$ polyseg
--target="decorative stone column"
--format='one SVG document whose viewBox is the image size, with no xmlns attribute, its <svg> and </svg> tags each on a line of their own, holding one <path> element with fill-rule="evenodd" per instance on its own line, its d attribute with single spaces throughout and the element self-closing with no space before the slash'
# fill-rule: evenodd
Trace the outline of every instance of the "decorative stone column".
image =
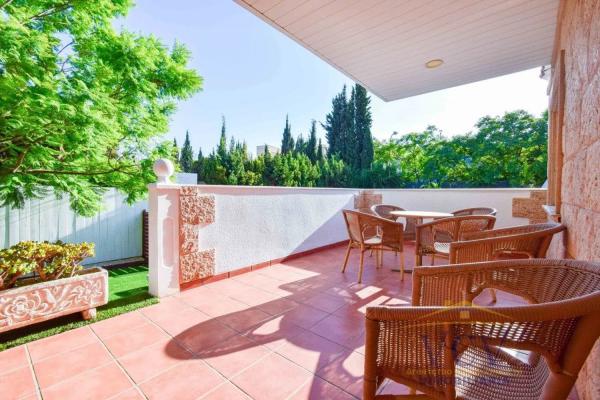
<svg viewBox="0 0 600 400">
<path fill-rule="evenodd" d="M 154 171 L 157 177 L 157 183 L 149 185 L 149 291 L 152 296 L 162 297 L 178 293 L 180 289 L 179 274 L 179 207 L 180 185 L 170 183 L 169 178 L 174 174 L 174 167 L 170 160 L 160 159 L 154 163 Z"/>
<path fill-rule="evenodd" d="M 382 203 L 382 193 L 377 193 L 373 190 L 361 190 L 358 195 L 355 195 L 354 200 L 354 208 L 359 211 L 369 213 L 372 211 L 370 209 L 373 205 Z"/>
<path fill-rule="evenodd" d="M 215 249 L 199 249 L 199 231 L 200 227 L 214 222 L 215 218 L 215 197 L 210 194 L 203 194 L 199 186 L 195 185 L 180 186 L 179 209 L 179 257 L 180 285 L 187 285 L 195 283 L 206 278 L 212 277 L 215 273 Z"/>
<path fill-rule="evenodd" d="M 530 193 L 528 198 L 512 198 L 512 217 L 528 218 L 530 224 L 547 222 L 547 215 L 542 206 L 546 203 L 547 191 L 545 190 L 532 190 Z"/>
</svg>

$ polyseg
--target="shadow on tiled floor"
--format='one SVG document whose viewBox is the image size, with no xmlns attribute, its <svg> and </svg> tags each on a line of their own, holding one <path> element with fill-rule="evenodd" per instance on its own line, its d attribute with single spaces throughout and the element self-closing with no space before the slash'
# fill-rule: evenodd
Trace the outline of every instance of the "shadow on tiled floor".
<svg viewBox="0 0 600 400">
<path fill-rule="evenodd" d="M 386 254 L 383 268 L 375 269 L 373 257 L 367 257 L 362 285 L 356 283 L 358 259 L 357 253 L 351 257 L 348 270 L 343 275 L 339 269 L 346 249 L 339 247 L 186 291 L 177 296 L 164 299 L 159 304 L 0 353 L 0 387 L 8 388 L 8 398 L 34 399 L 42 395 L 44 399 L 196 399 L 352 399 L 361 397 L 364 354 L 364 313 L 368 305 L 388 304 L 405 305 L 410 303 L 411 277 L 408 273 L 402 283 L 399 273 L 390 271 L 390 267 L 396 267 L 399 259 L 392 253 Z M 406 387 L 390 382 L 381 387 L 384 393 L 408 393 Z M 411 246 L 407 246 L 405 254 L 407 267 L 414 265 Z M 501 296 L 499 301 L 514 302 L 512 298 Z"/>
</svg>

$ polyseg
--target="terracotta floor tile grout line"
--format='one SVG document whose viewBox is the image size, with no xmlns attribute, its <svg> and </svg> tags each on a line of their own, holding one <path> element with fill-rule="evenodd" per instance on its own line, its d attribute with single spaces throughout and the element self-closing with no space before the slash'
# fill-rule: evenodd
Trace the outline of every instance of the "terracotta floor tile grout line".
<svg viewBox="0 0 600 400">
<path fill-rule="evenodd" d="M 65 339 L 69 343 L 93 342 L 64 350 L 62 342 L 51 343 L 58 352 L 34 362 L 31 356 L 44 355 L 43 345 L 30 352 L 26 344 L 27 358 L 20 361 L 22 366 L 27 362 L 33 375 L 29 394 L 35 389 L 39 398 L 43 398 L 43 392 L 61 383 L 67 388 L 78 380 L 100 376 L 99 368 L 106 368 L 122 383 L 106 393 L 108 400 L 116 400 L 127 394 L 146 398 L 167 392 L 154 390 L 168 384 L 165 379 L 174 379 L 173 384 L 183 384 L 179 393 L 200 400 L 217 396 L 257 398 L 269 397 L 281 385 L 288 385 L 278 392 L 283 400 L 317 396 L 322 399 L 339 396 L 350 399 L 359 399 L 360 361 L 364 351 L 360 340 L 364 335 L 364 326 L 359 321 L 367 305 L 410 297 L 409 285 L 399 285 L 394 281 L 395 273 L 372 271 L 366 275 L 363 285 L 357 285 L 353 278 L 357 265 L 351 264 L 347 274 L 340 273 L 338 265 L 315 258 L 310 258 L 297 265 L 279 264 L 272 269 L 256 270 L 232 279 L 209 283 L 163 299 L 157 304 L 125 314 L 120 320 L 101 326 L 102 320 L 82 328 L 87 329 Z M 35 363 L 91 345 L 97 340 L 109 356 L 106 363 L 86 370 L 96 362 L 82 362 L 82 367 L 69 376 L 37 381 Z M 280 371 L 274 365 L 283 368 L 281 382 L 269 380 L 258 389 L 254 385 L 255 377 L 264 375 L 268 371 Z M 187 365 L 211 381 L 210 386 L 205 383 L 202 390 L 194 390 L 189 384 L 197 378 L 189 375 Z M 137 340 L 147 332 L 152 335 L 144 340 Z M 338 251 L 328 253 L 327 257 L 338 257 Z M 213 307 L 211 301 L 224 302 Z M 128 339 L 128 333 L 135 334 L 136 338 Z M 387 382 L 380 389 L 390 388 Z M 202 330 L 206 322 L 208 331 Z M 89 375 L 79 378 L 86 371 Z"/>
<path fill-rule="evenodd" d="M 230 381 L 227 377 L 215 368 L 213 367 L 197 353 L 191 349 L 186 345 L 168 332 L 158 324 L 146 316 L 143 316 L 148 319 L 149 322 L 169 336 L 171 340 L 175 341 L 177 345 L 181 346 L 183 348 L 192 355 L 192 359 L 201 362 L 205 366 L 216 373 L 226 381 Z M 179 363 L 178 363 L 170 367 L 164 369 L 158 372 L 154 375 L 139 383 L 142 384 L 166 372 L 179 366 Z M 183 360 L 180 362 L 184 362 L 188 360 Z M 149 345 L 144 347 L 150 347 Z M 152 344 L 155 345 L 156 343 Z"/>
<path fill-rule="evenodd" d="M 124 316 L 127 315 L 131 315 L 136 314 L 145 317 L 140 311 L 139 309 L 135 310 L 119 315 L 115 317 L 95 322 L 87 326 L 88 327 L 92 330 L 95 335 L 99 338 L 99 337 L 94 329 L 94 325 L 101 323 L 104 321 L 110 321 L 114 318 L 118 318 L 122 315 Z M 106 336 L 105 339 L 109 339 L 115 336 L 124 333 L 121 331 L 119 331 L 115 333 L 112 333 Z M 134 329 L 143 326 L 141 323 L 140 325 L 128 326 L 127 329 Z"/>
<path fill-rule="evenodd" d="M 103 368 L 109 365 L 114 361 L 116 360 L 113 359 L 111 360 L 106 362 L 93 368 L 90 368 L 80 372 L 74 375 L 72 375 L 67 378 L 49 385 L 42 390 L 45 390 L 46 390 L 54 387 L 66 381 L 68 381 L 72 380 L 85 373 Z"/>
<path fill-rule="evenodd" d="M 109 354 L 112 359 L 120 370 L 124 373 L 127 378 L 132 385 L 132 386 L 137 387 L 137 385 L 133 379 L 129 374 L 126 369 L 122 366 L 118 359 L 110 350 L 99 336 L 92 330 L 93 333 L 104 348 Z M 111 397 L 116 397 L 117 395 L 122 393 L 131 388 L 128 388 L 118 393 Z M 149 346 L 145 346 L 143 347 L 147 347 Z M 145 395 L 143 396 L 147 398 Z M 93 368 L 96 369 L 98 368 Z"/>
<path fill-rule="evenodd" d="M 314 374 L 310 374 L 307 378 L 305 382 L 300 385 L 300 386 L 284 399 L 284 400 L 288 400 L 293 398 L 293 396 L 300 392 L 304 387 L 309 380 L 312 379 L 314 380 L 315 375 Z"/>
<path fill-rule="evenodd" d="M 133 385 L 135 386 L 126 389 L 106 399 L 107 400 L 112 400 L 117 398 L 126 392 L 133 389 L 134 390 L 143 398 L 147 400 L 148 400 L 148 398 L 139 387 L 138 385 Z"/>
<path fill-rule="evenodd" d="M 35 361 L 31 360 L 33 364 L 36 364 L 58 355 L 68 353 L 78 349 L 82 348 L 91 344 L 92 343 L 86 343 L 73 347 L 69 347 L 68 349 L 55 353 L 49 355 L 41 358 Z M 67 331 L 51 336 L 32 342 L 24 344 L 28 349 L 29 354 L 29 350 L 28 346 L 33 343 L 38 343 L 38 342 L 53 338 L 61 334 L 70 333 L 68 332 L 73 332 L 78 329 L 88 329 L 91 331 L 90 325 L 86 325 L 82 327 Z"/>
<path fill-rule="evenodd" d="M 301 368 L 310 373 L 309 378 L 317 378 L 327 382 L 333 386 L 354 397 L 351 393 L 348 392 L 343 388 L 321 376 L 317 375 L 317 372 L 336 361 L 344 355 L 337 356 L 327 364 L 319 368 L 315 371 L 312 371 L 299 364 L 293 360 L 278 352 L 277 354 Z M 304 385 L 303 383 L 294 394 L 298 392 Z M 285 399 L 289 399 L 292 395 Z"/>
<path fill-rule="evenodd" d="M 29 367 L 33 377 L 35 386 L 35 390 L 38 399 L 43 399 L 42 395 L 41 390 L 35 369 L 33 365 L 33 361 L 29 352 L 28 346 L 26 345 L 25 344 L 24 349 Z"/>
</svg>

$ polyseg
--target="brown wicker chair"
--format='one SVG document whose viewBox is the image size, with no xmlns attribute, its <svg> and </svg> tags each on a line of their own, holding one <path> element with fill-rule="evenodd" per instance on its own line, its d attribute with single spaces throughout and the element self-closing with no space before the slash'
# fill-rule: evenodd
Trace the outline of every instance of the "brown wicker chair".
<svg viewBox="0 0 600 400">
<path fill-rule="evenodd" d="M 495 222 L 495 217 L 490 215 L 468 215 L 464 216 L 444 218 L 436 220 L 416 226 L 416 241 L 415 245 L 416 259 L 416 266 L 422 265 L 422 258 L 425 254 L 431 256 L 431 264 L 433 265 L 435 261 L 435 256 L 439 256 L 449 258 L 449 253 L 450 243 L 460 240 L 465 233 L 474 232 L 493 229 Z"/>
<path fill-rule="evenodd" d="M 388 219 L 397 222 L 398 217 L 390 213 L 393 211 L 405 211 L 405 209 L 393 205 L 380 204 L 371 206 L 371 211 L 376 215 L 382 218 Z M 416 218 L 405 218 L 406 222 L 404 225 L 404 239 L 409 240 L 414 240 L 415 238 Z"/>
<path fill-rule="evenodd" d="M 566 399 L 590 350 L 600 335 L 600 264 L 568 260 L 531 259 L 527 260 L 510 260 L 419 268 L 413 271 L 413 307 L 380 306 L 367 308 L 364 389 L 364 399 L 401 399 L 401 395 L 376 396 L 376 391 L 386 377 L 424 393 L 424 398 L 443 399 Z M 474 307 L 468 306 L 484 288 L 496 288 L 520 296 L 532 304 L 506 307 Z M 511 354 L 508 349 L 531 352 L 526 360 Z"/>
<path fill-rule="evenodd" d="M 464 240 L 451 243 L 449 253 L 450 263 L 455 264 L 469 262 L 491 261 L 501 259 L 530 258 L 544 258 L 554 235 L 566 229 L 563 225 L 556 223 L 542 223 L 517 226 L 476 232 L 465 233 L 462 238 Z"/>
<path fill-rule="evenodd" d="M 458 210 L 453 211 L 452 214 L 455 216 L 478 215 L 489 215 L 496 216 L 497 212 L 498 211 L 494 208 L 484 207 L 477 207 L 473 208 L 470 208 Z"/>
<path fill-rule="evenodd" d="M 554 235 L 566 229 L 563 225 L 555 223 L 542 223 L 517 226 L 477 232 L 464 233 L 462 241 L 450 243 L 449 263 L 454 264 L 473 262 L 491 261 L 505 259 L 544 258 Z M 495 290 L 491 289 L 492 302 L 496 302 L 496 295 Z"/>
<path fill-rule="evenodd" d="M 351 210 L 343 210 L 343 213 L 347 228 L 349 237 L 349 242 L 341 272 L 345 272 L 351 249 L 356 248 L 360 250 L 360 259 L 358 283 L 361 283 L 364 263 L 364 253 L 368 250 L 374 250 L 376 255 L 376 264 L 378 269 L 382 263 L 382 251 L 389 250 L 399 253 L 400 261 L 401 280 L 404 279 L 403 229 L 403 224 L 373 215 Z M 377 232 L 376 236 L 371 236 L 369 232 Z"/>
</svg>

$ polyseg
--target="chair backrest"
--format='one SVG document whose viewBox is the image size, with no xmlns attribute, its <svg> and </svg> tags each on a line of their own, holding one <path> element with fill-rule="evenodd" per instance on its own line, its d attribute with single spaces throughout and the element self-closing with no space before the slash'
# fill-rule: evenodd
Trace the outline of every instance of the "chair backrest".
<svg viewBox="0 0 600 400">
<path fill-rule="evenodd" d="M 497 210 L 495 208 L 485 207 L 473 207 L 475 208 L 470 208 L 458 210 L 453 211 L 452 214 L 455 216 L 478 215 L 490 215 L 494 216 L 497 214 Z"/>
<path fill-rule="evenodd" d="M 358 211 L 350 210 L 343 210 L 343 214 L 345 219 L 350 240 L 356 243 L 363 244 L 365 240 L 372 236 L 378 235 L 381 239 L 381 244 L 386 247 L 392 248 L 401 251 L 403 247 L 403 224 L 376 216 Z"/>
<path fill-rule="evenodd" d="M 363 213 L 355 211 L 349 210 L 343 210 L 343 213 L 350 241 L 357 243 L 363 243 L 364 239 L 362 230 L 360 217 Z"/>
<path fill-rule="evenodd" d="M 463 216 L 444 218 L 431 222 L 433 236 L 435 241 L 453 242 L 461 239 L 465 234 L 493 229 L 496 220 L 494 216 L 488 215 L 467 215 Z"/>
<path fill-rule="evenodd" d="M 383 218 L 395 221 L 398 218 L 390 213 L 393 211 L 404 211 L 406 210 L 398 206 L 383 204 L 379 204 L 371 206 L 371 211 L 376 215 Z"/>
<path fill-rule="evenodd" d="M 532 224 L 464 234 L 462 241 L 451 244 L 450 249 L 450 263 L 457 263 L 487 261 L 509 258 L 544 258 L 554 235 L 566 229 L 563 225 L 556 223 L 542 223 L 540 224 Z"/>
<path fill-rule="evenodd" d="M 413 269 L 413 305 L 418 307 L 371 307 L 367 309 L 367 327 L 376 330 L 375 334 L 367 332 L 366 358 L 381 370 L 388 371 L 415 383 L 417 389 L 438 398 L 454 398 L 456 386 L 461 385 L 453 379 L 437 379 L 455 370 L 459 364 L 456 349 L 447 343 L 454 343 L 464 350 L 481 348 L 493 351 L 497 346 L 531 351 L 538 356 L 529 358 L 533 375 L 528 378 L 532 385 L 523 388 L 523 371 L 518 360 L 498 364 L 492 357 L 486 362 L 484 354 L 477 364 L 470 364 L 461 370 L 463 381 L 489 376 L 503 377 L 502 385 L 513 393 L 519 392 L 525 398 L 563 399 L 567 397 L 587 356 L 600 336 L 600 264 L 570 260 L 533 259 L 471 263 Z M 442 306 L 446 304 L 459 304 L 474 297 L 486 288 L 497 288 L 524 297 L 533 304 L 488 307 Z M 492 398 L 481 394 L 486 390 L 474 384 L 471 388 L 473 398 Z M 404 373 L 412 370 L 426 371 L 417 379 Z M 508 360 L 510 356 L 501 356 Z"/>
</svg>

